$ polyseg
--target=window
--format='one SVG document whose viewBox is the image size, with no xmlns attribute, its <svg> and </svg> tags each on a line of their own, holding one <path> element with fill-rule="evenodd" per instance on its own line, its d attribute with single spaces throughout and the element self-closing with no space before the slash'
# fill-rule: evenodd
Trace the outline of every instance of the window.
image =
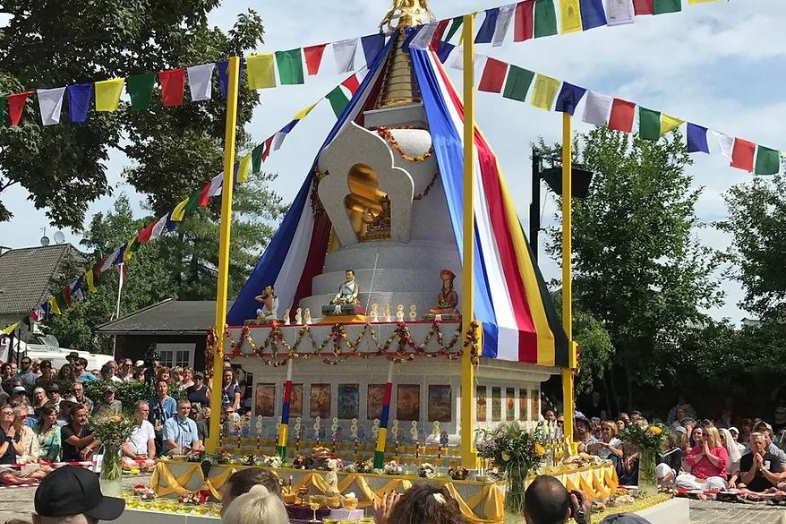
<svg viewBox="0 0 786 524">
<path fill-rule="evenodd" d="M 156 345 L 156 351 L 158 354 L 162 365 L 172 368 L 175 367 L 193 367 L 194 361 L 195 344 L 191 343 L 160 343 Z"/>
<path fill-rule="evenodd" d="M 506 396 L 505 400 L 506 410 L 506 420 L 509 421 L 515 420 L 515 407 L 516 397 L 515 388 L 508 387 L 506 390 Z"/>
<path fill-rule="evenodd" d="M 501 388 L 496 386 L 492 388 L 492 421 L 501 421 Z"/>
</svg>

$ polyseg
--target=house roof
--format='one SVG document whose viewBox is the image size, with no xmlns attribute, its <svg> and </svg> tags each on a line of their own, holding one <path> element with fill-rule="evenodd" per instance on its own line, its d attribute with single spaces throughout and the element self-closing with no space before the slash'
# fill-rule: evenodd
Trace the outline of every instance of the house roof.
<svg viewBox="0 0 786 524">
<path fill-rule="evenodd" d="M 159 334 L 180 335 L 193 335 L 205 334 L 215 323 L 215 301 L 179 301 L 169 299 L 131 313 L 117 320 L 108 322 L 98 326 L 96 332 L 106 335 L 155 335 Z"/>
<path fill-rule="evenodd" d="M 27 312 L 45 299 L 50 290 L 52 279 L 59 277 L 56 273 L 69 256 L 75 257 L 78 261 L 84 258 L 76 248 L 69 244 L 52 245 L 9 250 L 0 255 L 0 314 L 23 313 Z"/>
</svg>

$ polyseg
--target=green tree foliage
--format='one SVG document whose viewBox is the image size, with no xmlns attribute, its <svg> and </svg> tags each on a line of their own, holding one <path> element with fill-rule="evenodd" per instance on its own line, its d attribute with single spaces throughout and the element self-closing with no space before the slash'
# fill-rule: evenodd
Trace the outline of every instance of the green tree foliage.
<svg viewBox="0 0 786 524">
<path fill-rule="evenodd" d="M 574 201 L 573 224 L 573 251 L 574 287 L 578 302 L 606 327 L 616 352 L 615 367 L 626 380 L 628 404 L 632 404 L 635 387 L 646 385 L 661 387 L 663 378 L 675 375 L 672 356 L 679 352 L 681 340 L 709 320 L 703 310 L 719 303 L 722 295 L 710 275 L 716 264 L 714 252 L 697 241 L 694 234 L 701 225 L 695 214 L 695 203 L 701 191 L 691 189 L 691 180 L 684 170 L 691 162 L 681 136 L 677 132 L 655 143 L 601 128 L 576 138 L 576 158 L 595 174 L 588 198 Z M 555 228 L 550 231 L 549 251 L 557 258 L 561 256 L 561 230 Z M 552 153 L 560 151 L 557 146 L 550 149 Z"/>
<path fill-rule="evenodd" d="M 90 113 L 86 123 L 73 125 L 68 120 L 66 100 L 59 126 L 41 127 L 36 100 L 28 101 L 21 127 L 0 126 L 0 220 L 10 220 L 11 214 L 2 204 L 2 191 L 16 183 L 26 188 L 35 207 L 44 210 L 54 224 L 80 229 L 89 202 L 112 192 L 106 178 L 108 151 L 118 147 L 135 163 L 124 174 L 137 190 L 148 195 L 153 210 L 159 215 L 221 169 L 220 147 L 224 131 L 225 105 L 217 93 L 211 101 L 190 104 L 187 88 L 185 105 L 164 109 L 156 93 L 150 110 L 132 111 L 122 107 L 117 113 Z M 262 43 L 263 27 L 260 17 L 252 10 L 240 15 L 227 34 L 207 24 L 207 13 L 218 5 L 220 0 L 182 0 L 166 2 L 98 0 L 86 2 L 11 0 L 0 2 L 0 12 L 11 16 L 8 26 L 0 29 L 0 90 L 4 93 L 33 88 L 47 88 L 218 61 L 254 48 Z M 243 130 L 258 99 L 257 93 L 241 88 L 238 119 L 238 144 L 243 147 L 248 139 Z M 218 79 L 214 74 L 214 94 L 218 92 Z"/>
</svg>

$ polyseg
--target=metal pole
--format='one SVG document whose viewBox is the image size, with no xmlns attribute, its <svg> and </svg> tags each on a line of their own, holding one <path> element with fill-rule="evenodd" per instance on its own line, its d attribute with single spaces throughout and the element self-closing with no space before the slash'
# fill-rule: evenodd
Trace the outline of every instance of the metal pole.
<svg viewBox="0 0 786 524">
<path fill-rule="evenodd" d="M 538 258 L 540 219 L 540 175 L 540 157 L 533 147 L 532 166 L 532 198 L 530 206 L 530 233 L 529 240 L 533 255 L 533 261 L 536 266 L 538 262 Z"/>
<path fill-rule="evenodd" d="M 572 338 L 572 270 L 571 263 L 572 241 L 572 195 L 571 114 L 563 112 L 562 174 L 562 303 L 563 327 L 568 341 L 569 359 L 568 367 L 562 370 L 564 425 L 565 434 L 572 442 L 575 406 L 574 401 L 574 381 L 573 372 L 576 366 L 576 353 Z"/>
<path fill-rule="evenodd" d="M 228 68 L 227 107 L 226 116 L 224 153 L 224 170 L 223 175 L 218 274 L 215 326 L 216 338 L 216 347 L 213 359 L 213 376 L 210 402 L 211 406 L 210 431 L 205 448 L 210 452 L 216 452 L 218 448 L 221 410 L 225 321 L 226 323 L 229 258 L 233 190 L 238 90 L 240 57 L 230 57 Z"/>
</svg>

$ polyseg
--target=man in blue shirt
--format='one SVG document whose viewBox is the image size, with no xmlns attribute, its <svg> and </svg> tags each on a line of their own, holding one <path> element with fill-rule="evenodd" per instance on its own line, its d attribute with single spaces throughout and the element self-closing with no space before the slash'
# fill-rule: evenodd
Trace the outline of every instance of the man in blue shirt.
<svg viewBox="0 0 786 524">
<path fill-rule="evenodd" d="M 191 406 L 190 401 L 183 399 L 178 403 L 176 415 L 165 422 L 163 434 L 164 442 L 166 453 L 180 455 L 201 451 L 202 447 L 202 443 L 199 439 L 196 424 L 194 420 L 188 417 Z"/>
<path fill-rule="evenodd" d="M 150 422 L 153 424 L 156 437 L 156 446 L 159 455 L 165 452 L 163 441 L 163 430 L 166 421 L 174 416 L 177 410 L 176 400 L 168 395 L 168 384 L 164 381 L 159 381 L 156 386 L 157 394 L 149 403 L 150 411 Z"/>
<path fill-rule="evenodd" d="M 88 382 L 96 381 L 97 379 L 94 375 L 86 370 L 88 363 L 87 359 L 81 357 L 77 359 L 72 363 L 75 379 L 76 381 L 81 383 Z"/>
</svg>

